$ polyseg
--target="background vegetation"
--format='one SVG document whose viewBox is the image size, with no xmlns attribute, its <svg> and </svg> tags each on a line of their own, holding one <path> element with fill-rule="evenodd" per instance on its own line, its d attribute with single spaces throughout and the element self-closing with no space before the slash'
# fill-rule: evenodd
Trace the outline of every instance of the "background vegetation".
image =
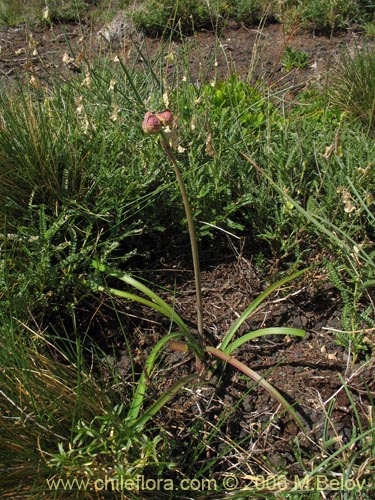
<svg viewBox="0 0 375 500">
<path fill-rule="evenodd" d="M 5 24 L 23 22 L 41 22 L 46 19 L 53 22 L 68 21 L 80 21 L 89 17 L 96 19 L 111 18 L 111 13 L 115 13 L 122 9 L 132 17 L 140 29 L 151 35 L 159 35 L 165 31 L 177 29 L 187 34 L 196 29 L 214 29 L 229 21 L 235 21 L 246 26 L 252 26 L 265 17 L 269 21 L 282 22 L 290 26 L 297 25 L 322 32 L 329 32 L 355 25 L 370 23 L 374 20 L 374 4 L 369 0 L 355 0 L 351 2 L 340 0 L 308 0 L 286 0 L 281 2 L 276 0 L 209 0 L 189 0 L 185 1 L 163 0 L 156 2 L 152 0 L 48 0 L 0 0 L 0 18 Z"/>
<path fill-rule="evenodd" d="M 242 81 L 236 76 L 213 83 L 160 79 L 164 69 L 159 59 L 149 60 L 143 70 L 127 67 L 120 61 L 98 60 L 67 81 L 57 78 L 48 85 L 2 85 L 0 92 L 0 326 L 0 385 L 1 423 L 0 480 L 4 498 L 42 498 L 46 491 L 46 480 L 58 475 L 65 478 L 95 478 L 110 470 L 119 477 L 132 478 L 142 473 L 157 477 L 213 477 L 228 462 L 234 446 L 224 432 L 230 416 L 223 405 L 213 409 L 217 417 L 212 427 L 203 419 L 196 419 L 180 441 L 147 412 L 154 401 L 152 391 L 146 397 L 143 410 L 149 424 L 136 426 L 129 418 L 139 377 L 134 332 L 126 330 L 119 301 L 97 292 L 98 276 L 92 266 L 93 260 L 115 270 L 141 272 L 153 259 L 189 242 L 178 187 L 161 149 L 140 127 L 145 110 L 165 108 L 165 99 L 178 118 L 177 156 L 196 220 L 201 249 L 215 244 L 224 231 L 249 239 L 249 247 L 259 267 L 277 259 L 281 269 L 318 261 L 328 272 L 343 301 L 342 326 L 349 333 L 336 338 L 363 363 L 373 355 L 372 338 L 364 333 L 374 328 L 373 286 L 375 217 L 374 212 L 374 51 L 369 47 L 343 53 L 326 88 L 302 93 L 288 109 L 279 94 L 258 84 Z M 150 2 L 131 14 L 140 28 L 154 36 L 177 31 L 187 34 L 198 28 L 216 28 L 231 19 L 253 27 L 267 12 L 268 20 L 285 21 L 324 32 L 372 22 L 375 11 L 370 2 L 260 2 L 198 2 Z M 366 416 L 347 390 L 355 423 L 349 442 L 332 449 L 327 430 L 320 455 L 306 456 L 296 440 L 295 455 L 310 478 L 322 471 L 368 480 L 372 479 L 375 447 L 372 408 Z M 3 22 L 41 22 L 43 2 L 1 4 Z M 106 350 L 109 342 L 102 339 L 114 329 L 120 334 L 127 351 L 130 375 L 125 384 Z M 50 23 L 87 17 L 87 2 L 50 2 Z M 128 8 L 128 2 L 102 2 L 89 11 L 95 19 L 100 9 Z M 155 361 L 155 378 L 162 383 L 165 367 L 162 356 Z M 82 498 L 74 487 L 69 492 L 56 489 L 55 498 Z M 214 440 L 222 442 L 220 453 L 206 455 Z M 310 493 L 285 493 L 283 498 L 313 498 Z M 344 498 L 371 498 L 364 492 L 353 491 Z M 302 64 L 291 52 L 284 64 Z M 326 429 L 334 425 L 327 414 Z M 270 464 L 270 472 L 284 473 Z M 241 399 L 255 389 L 251 385 Z M 235 498 L 247 498 L 244 491 Z"/>
</svg>

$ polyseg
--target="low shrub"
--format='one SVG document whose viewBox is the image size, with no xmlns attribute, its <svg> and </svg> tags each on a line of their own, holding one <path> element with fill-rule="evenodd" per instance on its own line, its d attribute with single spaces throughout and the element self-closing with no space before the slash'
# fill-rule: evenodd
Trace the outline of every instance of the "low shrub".
<svg viewBox="0 0 375 500">
<path fill-rule="evenodd" d="M 346 2 L 343 0 L 331 0 L 327 1 L 319 0 L 312 0 L 308 2 L 302 2 L 298 0 L 289 0 L 283 4 L 281 19 L 287 22 L 291 12 L 293 18 L 301 23 L 305 27 L 314 31 L 328 34 L 336 30 L 344 29 L 355 24 L 361 24 L 372 19 L 375 12 L 375 8 L 372 2 L 358 0 L 351 2 Z"/>
</svg>

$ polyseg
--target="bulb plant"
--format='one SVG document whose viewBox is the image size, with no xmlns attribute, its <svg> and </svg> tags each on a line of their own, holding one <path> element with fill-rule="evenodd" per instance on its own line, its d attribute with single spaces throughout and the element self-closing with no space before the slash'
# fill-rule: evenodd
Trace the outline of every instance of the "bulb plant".
<svg viewBox="0 0 375 500">
<path fill-rule="evenodd" d="M 266 298 L 279 288 L 302 275 L 307 269 L 301 270 L 281 279 L 264 290 L 245 310 L 232 325 L 223 337 L 220 346 L 216 347 L 205 344 L 200 265 L 197 239 L 193 215 L 182 175 L 170 139 L 174 122 L 173 112 L 167 109 L 161 112 L 147 112 L 142 123 L 142 128 L 145 133 L 159 138 L 160 145 L 170 162 L 176 175 L 185 211 L 190 239 L 194 274 L 197 309 L 197 324 L 198 336 L 194 336 L 187 324 L 172 307 L 148 287 L 128 274 L 110 270 L 98 261 L 93 261 L 93 266 L 96 270 L 113 278 L 117 278 L 140 294 L 99 284 L 94 285 L 97 291 L 109 293 L 144 305 L 164 315 L 176 329 L 157 342 L 146 362 L 130 405 L 128 416 L 129 421 L 134 428 L 142 427 L 185 385 L 192 382 L 208 380 L 217 366 L 217 360 L 228 363 L 253 380 L 272 395 L 290 414 L 302 430 L 303 424 L 298 413 L 277 389 L 270 384 L 259 374 L 233 356 L 233 351 L 245 343 L 255 338 L 268 335 L 276 335 L 304 337 L 305 333 L 302 329 L 287 327 L 273 327 L 263 328 L 235 337 L 240 328 Z M 167 344 L 172 351 L 186 352 L 193 350 L 196 360 L 196 371 L 178 381 L 154 403 L 140 414 L 146 392 L 146 385 L 152 374 L 158 354 Z"/>
<path fill-rule="evenodd" d="M 201 348 L 203 345 L 203 311 L 201 287 L 200 267 L 198 247 L 195 227 L 190 204 L 182 175 L 172 148 L 170 145 L 166 128 L 173 126 L 174 117 L 170 109 L 164 110 L 166 111 L 154 113 L 147 112 L 142 123 L 142 127 L 145 133 L 152 134 L 160 134 L 160 143 L 167 156 L 171 162 L 177 178 L 184 206 L 188 227 L 190 239 L 193 263 L 197 309 L 197 318 L 198 340 Z"/>
</svg>

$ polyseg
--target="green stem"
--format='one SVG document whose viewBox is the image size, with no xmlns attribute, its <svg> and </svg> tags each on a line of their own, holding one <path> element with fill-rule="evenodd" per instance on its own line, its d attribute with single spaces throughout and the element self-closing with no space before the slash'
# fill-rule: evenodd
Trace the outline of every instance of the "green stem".
<svg viewBox="0 0 375 500">
<path fill-rule="evenodd" d="M 164 133 L 161 134 L 161 144 L 172 164 L 177 177 L 178 182 L 183 201 L 186 216 L 187 220 L 190 239 L 193 263 L 197 306 L 197 325 L 200 345 L 203 346 L 203 341 L 204 337 L 203 332 L 203 308 L 202 303 L 201 280 L 199 257 L 198 249 L 195 226 L 189 201 L 184 182 L 174 154 Z"/>
</svg>

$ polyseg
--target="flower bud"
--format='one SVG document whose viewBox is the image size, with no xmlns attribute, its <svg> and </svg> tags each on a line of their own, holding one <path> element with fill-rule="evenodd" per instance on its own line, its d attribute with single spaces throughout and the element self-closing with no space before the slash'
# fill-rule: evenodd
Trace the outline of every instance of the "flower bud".
<svg viewBox="0 0 375 500">
<path fill-rule="evenodd" d="M 164 126 L 167 126 L 172 125 L 174 117 L 172 112 L 168 109 L 165 110 L 157 113 L 156 112 L 156 116 Z"/>
<path fill-rule="evenodd" d="M 161 121 L 159 119 L 154 113 L 148 112 L 147 112 L 142 123 L 142 128 L 145 133 L 150 134 L 156 134 L 160 132 L 162 127 Z"/>
</svg>

